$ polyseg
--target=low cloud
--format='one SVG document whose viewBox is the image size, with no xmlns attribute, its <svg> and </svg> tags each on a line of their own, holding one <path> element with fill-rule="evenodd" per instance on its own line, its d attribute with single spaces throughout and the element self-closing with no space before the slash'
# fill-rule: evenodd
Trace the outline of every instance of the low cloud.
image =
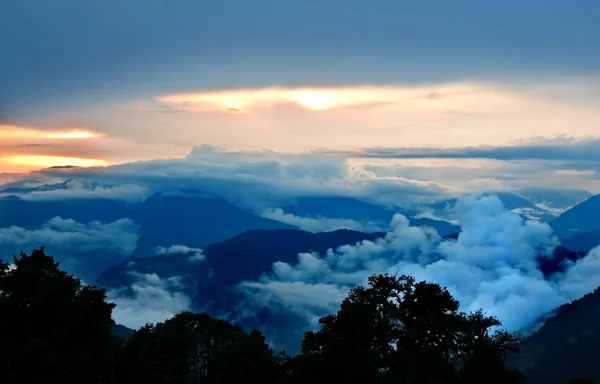
<svg viewBox="0 0 600 384">
<path fill-rule="evenodd" d="M 103 185 L 99 184 L 93 180 L 77 179 L 75 180 L 69 180 L 53 188 L 30 188 L 29 190 L 25 188 L 17 195 L 24 200 L 37 201 L 52 201 L 72 199 L 101 199 L 122 200 L 133 203 L 137 203 L 142 201 L 149 197 L 151 193 L 146 187 L 137 184 Z M 0 197 L 4 197 L 16 193 L 14 192 L 8 193 L 0 193 Z M 62 177 L 68 177 L 68 172 L 73 170 L 66 170 Z"/>
<path fill-rule="evenodd" d="M 0 255 L 7 256 L 18 254 L 22 251 L 28 252 L 43 245 L 47 247 L 48 253 L 60 255 L 58 259 L 66 269 L 86 279 L 96 277 L 92 274 L 121 261 L 130 255 L 135 249 L 137 245 L 139 227 L 133 220 L 126 218 L 107 223 L 96 221 L 81 223 L 71 219 L 64 219 L 60 217 L 54 217 L 38 228 L 31 229 L 15 226 L 0 229 Z"/>
<path fill-rule="evenodd" d="M 155 274 L 146 274 L 130 271 L 129 274 L 136 279 L 130 287 L 107 291 L 108 300 L 117 305 L 113 312 L 113 319 L 119 324 L 132 328 L 137 329 L 146 324 L 160 322 L 172 317 L 176 314 L 190 309 L 191 303 L 191 298 L 181 291 L 182 285 L 178 277 L 161 278 Z"/>
<path fill-rule="evenodd" d="M 18 195 L 24 199 L 40 199 L 98 198 L 121 199 L 134 202 L 141 201 L 155 193 L 200 193 L 225 199 L 258 212 L 274 207 L 291 197 L 308 196 L 343 196 L 358 197 L 387 204 L 434 201 L 450 194 L 460 194 L 462 190 L 431 180 L 386 175 L 380 176 L 363 168 L 350 165 L 347 159 L 329 156 L 285 155 L 267 151 L 240 153 L 213 146 L 200 146 L 193 149 L 185 158 L 128 163 L 104 168 L 50 169 L 34 173 L 20 182 L 11 183 L 11 188 L 20 188 L 26 184 L 38 183 L 45 178 L 55 183 L 61 179 L 66 183 L 64 188 L 25 191 Z"/>
<path fill-rule="evenodd" d="M 384 230 L 384 226 L 379 223 L 371 221 L 364 222 L 346 218 L 304 217 L 295 215 L 290 213 L 286 213 L 280 208 L 267 210 L 261 214 L 263 217 L 295 226 L 305 231 L 316 233 L 317 232 L 327 232 L 342 229 L 354 230 L 364 232 L 378 232 Z"/>
<path fill-rule="evenodd" d="M 187 259 L 191 262 L 197 262 L 201 261 L 205 259 L 205 255 L 203 254 L 203 250 L 199 248 L 194 248 L 183 245 L 172 245 L 168 247 L 156 247 L 154 254 L 157 255 L 185 254 L 191 254 Z"/>
<path fill-rule="evenodd" d="M 483 309 L 486 313 L 499 317 L 508 330 L 518 330 L 531 324 L 543 314 L 596 288 L 600 277 L 600 248 L 593 250 L 590 254 L 569 266 L 565 273 L 545 279 L 538 262 L 538 257 L 550 257 L 558 242 L 548 225 L 532 220 L 526 220 L 507 210 L 496 196 L 472 196 L 459 199 L 453 211 L 463 227 L 457 240 L 442 239 L 435 231 L 410 226 L 405 216 L 395 214 L 386 237 L 374 241 L 364 241 L 357 245 L 348 245 L 329 251 L 323 256 L 307 253 L 300 254 L 295 264 L 278 262 L 273 264 L 272 270 L 257 281 L 242 282 L 237 288 L 245 293 L 247 313 L 266 308 L 273 313 L 291 313 L 305 320 L 305 326 L 314 327 L 318 318 L 337 310 L 341 300 L 352 288 L 366 283 L 369 276 L 379 273 L 406 274 L 447 287 L 460 302 L 464 311 Z"/>
<path fill-rule="evenodd" d="M 125 218 L 109 223 L 94 221 L 86 224 L 70 219 L 64 219 L 56 216 L 37 229 L 30 229 L 14 226 L 6 228 L 0 228 L 0 244 L 5 247 L 11 245 L 21 247 L 45 245 L 57 249 L 69 249 L 80 252 L 100 249 L 119 253 L 123 255 L 130 255 L 136 247 L 138 236 L 137 232 L 138 226 L 133 220 Z"/>
</svg>

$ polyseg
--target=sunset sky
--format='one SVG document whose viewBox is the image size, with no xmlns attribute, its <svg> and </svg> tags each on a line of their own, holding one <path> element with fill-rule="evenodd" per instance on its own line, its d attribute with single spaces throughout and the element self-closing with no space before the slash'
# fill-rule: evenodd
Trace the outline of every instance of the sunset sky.
<svg viewBox="0 0 600 384">
<path fill-rule="evenodd" d="M 424 168 L 439 167 L 488 169 L 501 161 L 537 162 L 579 186 L 598 191 L 600 144 L 600 50 L 596 47 L 600 29 L 600 3 L 593 0 L 501 0 L 416 1 L 302 0 L 229 0 L 213 1 L 171 0 L 35 1 L 4 1 L 0 6 L 0 174 L 18 173 L 59 165 L 102 166 L 141 160 L 185 157 L 195 145 L 215 145 L 230 151 L 272 151 L 285 154 L 313 154 L 347 158 L 353 164 L 401 164 Z"/>
</svg>

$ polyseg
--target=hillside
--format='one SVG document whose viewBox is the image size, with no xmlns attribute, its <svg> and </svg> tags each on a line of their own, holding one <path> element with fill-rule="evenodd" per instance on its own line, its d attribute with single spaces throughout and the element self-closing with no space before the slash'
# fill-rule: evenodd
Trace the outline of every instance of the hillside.
<svg viewBox="0 0 600 384">
<path fill-rule="evenodd" d="M 202 283 L 210 281 L 209 287 L 217 283 L 230 285 L 244 280 L 257 278 L 263 273 L 268 271 L 275 261 L 294 262 L 300 252 L 313 252 L 322 253 L 329 249 L 366 240 L 372 240 L 385 234 L 379 233 L 364 233 L 347 230 L 340 230 L 332 232 L 312 233 L 299 230 L 249 230 L 228 240 L 213 244 L 205 248 L 203 254 L 205 258 L 202 262 L 194 263 L 189 261 L 190 254 L 183 253 L 140 258 L 118 264 L 101 273 L 95 283 L 106 288 L 115 288 L 130 285 L 133 278 L 128 272 L 155 273 L 161 277 L 188 276 L 196 282 Z"/>
<path fill-rule="evenodd" d="M 581 233 L 561 240 L 561 244 L 565 247 L 574 251 L 583 252 L 588 252 L 600 244 L 600 230 L 588 232 Z"/>
<path fill-rule="evenodd" d="M 527 372 L 529 384 L 563 384 L 573 377 L 583 377 L 600 380 L 600 368 L 598 364 L 600 339 L 600 288 L 573 302 L 562 306 L 558 308 L 555 315 L 547 320 L 540 329 L 521 344 L 521 356 L 511 357 L 511 363 Z"/>
<path fill-rule="evenodd" d="M 334 196 L 329 196 L 325 197 L 302 197 L 294 199 L 288 202 L 280 207 L 284 212 L 298 216 L 318 219 L 321 218 L 350 219 L 360 222 L 373 222 L 378 224 L 382 228 L 386 229 L 394 214 L 400 213 L 410 219 L 411 225 L 432 227 L 442 236 L 457 232 L 461 228 L 446 221 L 440 220 L 434 220 L 427 218 L 415 218 L 413 217 L 417 212 L 396 207 L 391 208 L 375 205 L 355 198 Z"/>
<path fill-rule="evenodd" d="M 597 231 L 600 230 L 600 195 L 595 195 L 568 210 L 549 223 L 558 237 L 562 239 L 568 238 L 581 233 Z"/>
</svg>

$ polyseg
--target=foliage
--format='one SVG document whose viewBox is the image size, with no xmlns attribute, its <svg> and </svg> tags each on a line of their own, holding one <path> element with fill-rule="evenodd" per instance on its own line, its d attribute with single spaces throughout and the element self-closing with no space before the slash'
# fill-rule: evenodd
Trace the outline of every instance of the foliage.
<svg viewBox="0 0 600 384">
<path fill-rule="evenodd" d="M 106 302 L 105 292 L 90 286 L 84 286 L 80 280 L 60 270 L 59 265 L 42 247 L 29 254 L 21 253 L 20 257 L 14 257 L 14 269 L 4 262 L 0 266 L 0 337 L 2 344 L 0 360 L 2 365 L 0 383 L 104 383 L 111 379 L 113 341 L 111 331 L 113 323 L 111 316 L 114 305 Z"/>
<path fill-rule="evenodd" d="M 295 373 L 297 381 L 327 382 L 336 378 L 347 383 L 371 382 L 376 383 L 447 383 L 518 382 L 523 381 L 521 375 L 506 368 L 504 361 L 505 352 L 513 349 L 518 340 L 514 335 L 500 331 L 491 334 L 490 329 L 501 324 L 496 318 L 484 316 L 481 312 L 466 314 L 458 310 L 459 304 L 447 291 L 438 285 L 422 282 L 416 283 L 412 277 L 381 275 L 369 278 L 369 287 L 359 287 L 353 290 L 342 304 L 337 314 L 324 317 L 320 320 L 321 330 L 307 333 L 303 343 L 302 354 L 296 358 L 297 369 Z"/>
<path fill-rule="evenodd" d="M 148 324 L 137 331 L 125 342 L 118 342 L 112 331 L 111 313 L 114 305 L 107 303 L 104 291 L 82 284 L 80 280 L 60 270 L 58 263 L 41 248 L 14 258 L 14 268 L 0 262 L 0 338 L 2 342 L 0 383 L 53 383 L 178 384 L 259 382 L 265 384 L 342 382 L 347 383 L 445 383 L 468 384 L 522 383 L 523 375 L 506 367 L 505 354 L 514 350 L 519 339 L 515 335 L 498 330 L 501 322 L 480 312 L 466 313 L 459 311 L 459 304 L 447 290 L 436 284 L 415 281 L 413 277 L 381 275 L 370 277 L 368 287 L 356 287 L 342 303 L 338 313 L 320 318 L 320 330 L 306 332 L 300 354 L 292 358 L 275 352 L 267 343 L 261 332 L 254 330 L 248 333 L 237 325 L 202 314 L 183 312 L 161 323 Z"/>
</svg>

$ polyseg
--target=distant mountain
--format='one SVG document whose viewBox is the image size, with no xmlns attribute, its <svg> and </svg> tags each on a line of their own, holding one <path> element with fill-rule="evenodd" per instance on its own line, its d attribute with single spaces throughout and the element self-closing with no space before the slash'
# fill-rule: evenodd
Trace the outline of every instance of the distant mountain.
<svg viewBox="0 0 600 384">
<path fill-rule="evenodd" d="M 296 216 L 312 218 L 349 219 L 359 222 L 374 222 L 379 224 L 382 229 L 388 226 L 394 214 L 398 213 L 408 217 L 412 226 L 425 226 L 434 228 L 442 237 L 452 233 L 459 231 L 460 227 L 443 220 L 435 220 L 428 218 L 414 218 L 417 212 L 396 207 L 394 208 L 383 207 L 354 198 L 348 197 L 326 196 L 328 197 L 302 197 L 294 199 L 279 207 L 286 213 L 292 214 Z"/>
<path fill-rule="evenodd" d="M 556 218 L 567 209 L 581 202 L 592 195 L 589 192 L 580 190 L 554 190 L 539 188 L 527 188 L 513 192 L 487 192 L 482 195 L 496 195 L 507 209 L 520 216 L 527 219 L 533 219 L 548 223 Z M 451 220 L 452 216 L 448 209 L 455 205 L 457 199 L 447 199 L 424 207 L 431 210 L 434 215 L 443 219 Z"/>
<path fill-rule="evenodd" d="M 183 244 L 189 247 L 202 248 L 210 244 L 226 240 L 250 229 L 290 229 L 296 227 L 258 216 L 252 212 L 242 209 L 224 200 L 207 197 L 193 196 L 170 196 L 156 195 L 149 198 L 140 204 L 131 204 L 120 200 L 69 198 L 57 200 L 26 200 L 17 195 L 0 198 L 0 228 L 15 226 L 31 229 L 37 229 L 49 220 L 57 216 L 87 224 L 93 221 L 112 222 L 122 218 L 132 219 L 140 226 L 137 247 L 129 258 L 152 256 L 158 247 L 166 247 Z M 69 271 L 87 280 L 96 278 L 99 272 L 118 262 L 123 260 L 124 256 L 119 254 L 109 254 L 105 251 L 86 249 L 78 252 L 74 250 L 71 254 L 65 256 L 74 270 Z M 9 254 L 22 251 L 19 244 L 4 244 L 0 244 L 0 251 Z"/>
<path fill-rule="evenodd" d="M 537 204 L 541 204 L 558 209 L 567 209 L 593 196 L 589 191 L 572 189 L 557 189 L 535 188 L 532 187 L 528 188 L 524 188 L 517 191 L 515 193 L 532 203 Z"/>
<path fill-rule="evenodd" d="M 549 223 L 558 237 L 564 239 L 571 237 L 575 235 L 587 232 L 592 232 L 600 230 L 600 195 L 595 195 L 571 208 Z"/>
<path fill-rule="evenodd" d="M 204 259 L 198 263 L 193 261 L 193 253 L 182 253 L 142 258 L 125 262 L 108 269 L 99 276 L 95 283 L 108 289 L 121 288 L 126 295 L 127 288 L 137 280 L 135 274 L 155 274 L 163 279 L 177 277 L 180 284 L 176 289 L 192 297 L 192 304 L 195 310 L 206 312 L 213 316 L 224 317 L 237 322 L 241 304 L 247 299 L 237 291 L 238 284 L 244 281 L 256 281 L 262 274 L 271 271 L 273 264 L 278 261 L 295 264 L 299 253 L 314 252 L 323 255 L 328 249 L 335 249 L 343 245 L 356 243 L 365 240 L 374 240 L 386 235 L 382 233 L 364 233 L 347 230 L 340 230 L 332 232 L 311 233 L 298 230 L 249 230 L 229 240 L 208 246 L 204 251 Z M 250 329 L 256 327 L 267 333 L 274 343 L 281 345 L 294 346 L 301 337 L 304 328 L 291 314 L 283 313 L 275 314 L 266 309 L 240 321 L 240 325 Z M 546 277 L 563 270 L 565 260 L 576 260 L 584 255 L 558 247 L 553 258 L 539 257 L 540 268 Z M 459 234 L 450 234 L 445 238 L 456 239 Z M 277 324 L 286 324 L 284 328 Z"/>
<path fill-rule="evenodd" d="M 261 274 L 269 271 L 273 263 L 279 261 L 294 263 L 299 253 L 306 252 L 314 252 L 321 253 L 348 244 L 354 244 L 363 240 L 372 240 L 384 236 L 384 233 L 364 233 L 347 230 L 341 230 L 330 232 L 313 233 L 290 229 L 279 230 L 249 230 L 228 240 L 213 244 L 205 248 L 203 254 L 205 259 L 200 262 L 190 262 L 191 253 L 176 253 L 135 259 L 115 265 L 99 275 L 95 283 L 108 289 L 129 286 L 134 280 L 130 273 L 132 271 L 143 273 L 155 273 L 162 278 L 177 276 L 185 276 L 193 280 L 194 284 L 205 285 L 209 291 L 218 284 L 230 286 L 245 280 L 258 278 Z M 207 291 L 202 293 L 213 297 L 213 293 Z"/>
<path fill-rule="evenodd" d="M 573 377 L 589 378 L 595 380 L 600 380 L 600 366 L 597 362 L 600 358 L 600 297 L 600 289 L 595 290 L 580 299 L 559 307 L 554 316 L 549 318 L 539 330 L 522 342 L 520 355 L 510 356 L 509 362 L 527 373 L 529 384 L 563 384 Z"/>
<path fill-rule="evenodd" d="M 535 208 L 534 204 L 526 199 L 518 195 L 512 193 L 500 192 L 490 192 L 482 194 L 485 196 L 493 195 L 497 196 L 504 205 L 508 210 L 512 210 L 518 208 Z M 437 210 L 444 210 L 448 208 L 454 207 L 458 199 L 458 198 L 443 200 L 433 204 L 428 205 Z"/>
<path fill-rule="evenodd" d="M 132 257 L 151 256 L 157 246 L 167 247 L 171 245 L 181 244 L 191 247 L 203 248 L 213 243 L 220 242 L 240 234 L 250 229 L 294 229 L 294 226 L 261 217 L 249 211 L 244 210 L 224 200 L 204 197 L 176 196 L 153 196 L 142 203 L 130 217 L 141 225 L 138 247 Z"/>
<path fill-rule="evenodd" d="M 600 230 L 588 232 L 581 233 L 565 239 L 561 240 L 562 245 L 567 248 L 574 251 L 584 252 L 588 252 L 599 245 L 600 245 Z"/>
<path fill-rule="evenodd" d="M 359 221 L 363 221 L 370 220 L 379 221 L 385 225 L 389 223 L 393 215 L 398 212 L 394 210 L 372 204 L 355 198 L 347 197 L 328 196 L 326 197 L 300 197 L 280 206 L 285 212 L 298 216 L 309 217 L 344 218 Z"/>
</svg>

